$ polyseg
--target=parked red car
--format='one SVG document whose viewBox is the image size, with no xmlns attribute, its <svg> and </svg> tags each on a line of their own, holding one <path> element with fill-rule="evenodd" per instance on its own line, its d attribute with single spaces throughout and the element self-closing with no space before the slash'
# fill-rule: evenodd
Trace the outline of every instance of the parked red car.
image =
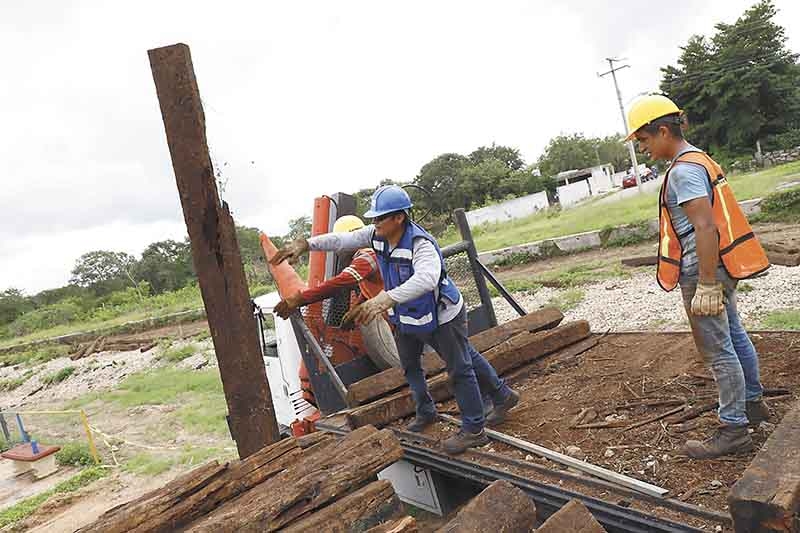
<svg viewBox="0 0 800 533">
<path fill-rule="evenodd" d="M 641 180 L 643 183 L 658 178 L 658 172 L 653 168 L 646 168 L 644 172 L 641 176 Z M 636 178 L 634 173 L 630 172 L 623 180 L 622 185 L 624 190 L 625 189 L 637 186 L 636 185 Z"/>
</svg>

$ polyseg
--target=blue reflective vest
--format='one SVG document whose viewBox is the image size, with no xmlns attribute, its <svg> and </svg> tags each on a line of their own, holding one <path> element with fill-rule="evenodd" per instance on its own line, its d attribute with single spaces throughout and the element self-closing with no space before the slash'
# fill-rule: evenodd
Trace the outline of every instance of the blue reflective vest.
<svg viewBox="0 0 800 533">
<path fill-rule="evenodd" d="M 437 289 L 408 302 L 398 304 L 388 312 L 390 322 L 396 325 L 400 332 L 405 334 L 422 333 L 429 333 L 438 327 L 438 312 L 441 298 L 446 298 L 456 304 L 461 296 L 458 289 L 446 274 L 443 256 L 436 240 L 427 232 L 414 222 L 409 222 L 399 244 L 392 251 L 387 240 L 377 236 L 373 232 L 372 246 L 376 253 L 386 292 L 406 282 L 414 273 L 412 262 L 413 258 L 413 243 L 415 238 L 425 238 L 435 246 L 441 262 L 441 275 Z"/>
</svg>

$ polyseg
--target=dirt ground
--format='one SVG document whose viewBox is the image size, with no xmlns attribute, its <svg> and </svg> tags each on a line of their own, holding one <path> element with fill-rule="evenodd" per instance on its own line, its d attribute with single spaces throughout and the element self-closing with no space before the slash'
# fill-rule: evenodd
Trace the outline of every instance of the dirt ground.
<svg viewBox="0 0 800 533">
<path fill-rule="evenodd" d="M 679 455 L 678 449 L 686 439 L 703 439 L 711 433 L 717 424 L 715 412 L 708 412 L 680 426 L 670 424 L 676 415 L 626 431 L 623 427 L 595 429 L 573 428 L 573 420 L 582 409 L 592 409 L 598 414 L 587 422 L 613 421 L 626 426 L 675 408 L 674 403 L 696 406 L 716 400 L 716 387 L 700 360 L 689 334 L 643 333 L 639 334 L 608 334 L 597 345 L 577 358 L 562 360 L 556 355 L 528 366 L 509 381 L 510 385 L 522 394 L 521 403 L 498 430 L 557 451 L 566 452 L 568 446 L 579 446 L 578 458 L 668 489 L 672 498 L 707 509 L 727 513 L 726 499 L 730 488 L 741 475 L 756 453 L 708 461 L 695 461 Z M 753 341 L 761 356 L 763 386 L 781 395 L 768 400 L 774 414 L 772 424 L 764 424 L 751 434 L 759 449 L 783 415 L 800 396 L 800 376 L 795 370 L 800 354 L 800 333 L 753 333 Z M 557 471 L 562 467 L 501 443 L 494 442 L 482 449 L 507 457 L 535 463 Z M 456 428 L 444 422 L 426 430 L 426 435 L 438 439 L 446 438 Z M 658 514 L 681 521 L 680 516 L 661 509 Z M 456 411 L 453 401 L 442 405 L 442 411 Z M 666 402 L 661 405 L 643 405 L 644 402 Z"/>
</svg>

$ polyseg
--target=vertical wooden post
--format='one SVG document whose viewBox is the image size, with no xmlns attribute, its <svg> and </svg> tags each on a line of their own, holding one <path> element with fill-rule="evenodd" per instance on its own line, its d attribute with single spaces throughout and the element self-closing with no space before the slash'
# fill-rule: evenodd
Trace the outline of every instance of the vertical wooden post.
<svg viewBox="0 0 800 533">
<path fill-rule="evenodd" d="M 193 259 L 215 349 L 229 413 L 229 426 L 241 459 L 280 439 L 259 342 L 243 266 L 235 233 L 235 226 L 227 205 L 220 203 L 213 169 L 208 150 L 203 109 L 188 46 L 178 44 L 148 51 L 149 57 L 186 224 L 190 240 Z"/>
</svg>

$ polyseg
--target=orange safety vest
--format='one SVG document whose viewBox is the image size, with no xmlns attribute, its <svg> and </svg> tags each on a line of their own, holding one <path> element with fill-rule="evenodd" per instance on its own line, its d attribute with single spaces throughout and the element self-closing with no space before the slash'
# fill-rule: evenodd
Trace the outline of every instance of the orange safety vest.
<svg viewBox="0 0 800 533">
<path fill-rule="evenodd" d="M 673 226 L 667 204 L 667 185 L 670 171 L 676 163 L 701 165 L 706 171 L 713 191 L 712 204 L 713 219 L 719 235 L 719 253 L 722 265 L 730 277 L 737 280 L 749 278 L 766 270 L 770 266 L 769 261 L 740 206 L 736 200 L 720 166 L 704 152 L 694 151 L 684 153 L 671 165 L 666 174 L 659 197 L 659 248 L 657 272 L 657 280 L 662 289 L 669 292 L 676 287 L 679 281 L 683 251 L 681 240 L 692 232 L 693 228 L 684 234 L 678 235 Z"/>
<path fill-rule="evenodd" d="M 371 299 L 383 290 L 384 286 L 380 270 L 377 261 L 375 252 L 370 248 L 356 250 L 353 259 L 359 257 L 368 261 L 372 266 L 374 270 L 373 274 L 360 280 L 358 284 L 361 293 L 364 299 Z"/>
</svg>

